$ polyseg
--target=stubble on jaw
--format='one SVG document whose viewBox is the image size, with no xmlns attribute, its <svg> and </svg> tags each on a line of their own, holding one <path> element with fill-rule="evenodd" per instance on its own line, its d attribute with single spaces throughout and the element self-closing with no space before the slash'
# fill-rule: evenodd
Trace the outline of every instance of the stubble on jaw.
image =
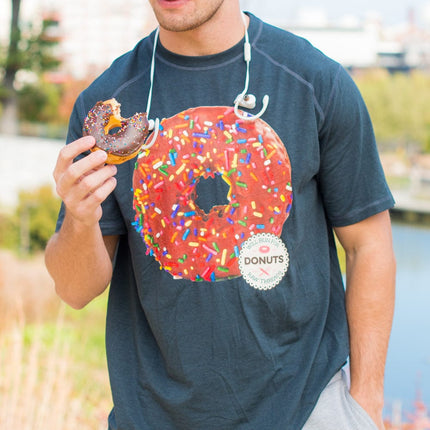
<svg viewBox="0 0 430 430">
<path fill-rule="evenodd" d="M 173 32 L 184 32 L 194 30 L 211 20 L 217 13 L 225 0 L 206 0 L 201 3 L 205 5 L 196 8 L 194 14 L 175 13 L 175 10 L 171 11 L 166 11 L 160 10 L 153 6 L 154 13 L 159 24 L 165 30 Z"/>
</svg>

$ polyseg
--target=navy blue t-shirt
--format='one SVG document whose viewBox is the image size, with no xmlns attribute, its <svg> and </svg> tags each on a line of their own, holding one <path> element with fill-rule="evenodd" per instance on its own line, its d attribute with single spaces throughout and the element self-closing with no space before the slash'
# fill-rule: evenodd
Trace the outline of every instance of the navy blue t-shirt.
<svg viewBox="0 0 430 430">
<path fill-rule="evenodd" d="M 213 282 L 209 279 L 198 281 L 174 277 L 154 258 L 134 226 L 132 182 L 135 160 L 118 166 L 118 185 L 103 205 L 103 216 L 100 223 L 103 235 L 121 235 L 109 295 L 106 335 L 108 363 L 114 406 L 108 422 L 111 430 L 261 430 L 297 430 L 303 426 L 325 385 L 348 358 L 348 338 L 343 285 L 332 228 L 353 224 L 393 206 L 393 201 L 383 175 L 368 114 L 358 90 L 345 70 L 299 37 L 266 24 L 250 14 L 249 36 L 252 46 L 249 92 L 257 97 L 256 112 L 265 93 L 271 98 L 263 118 L 277 134 L 285 147 L 291 167 L 292 204 L 279 236 L 288 253 L 288 268 L 280 280 L 264 289 L 251 284 L 242 276 Z M 185 57 L 168 51 L 159 43 L 157 47 L 151 118 L 167 118 L 192 107 L 207 106 L 233 106 L 234 99 L 243 89 L 246 69 L 242 42 L 223 53 L 203 57 Z M 138 43 L 134 50 L 117 59 L 77 100 L 71 119 L 68 143 L 82 136 L 83 119 L 97 101 L 114 97 L 121 103 L 122 117 L 146 110 L 154 33 Z M 223 192 L 215 180 L 200 201 L 210 206 L 212 196 Z M 64 215 L 61 211 L 58 228 Z"/>
</svg>

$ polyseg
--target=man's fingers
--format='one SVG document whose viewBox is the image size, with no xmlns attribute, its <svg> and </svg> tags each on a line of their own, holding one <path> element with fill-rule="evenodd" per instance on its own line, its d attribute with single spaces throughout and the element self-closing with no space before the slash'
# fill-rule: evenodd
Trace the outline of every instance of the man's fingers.
<svg viewBox="0 0 430 430">
<path fill-rule="evenodd" d="M 77 156 L 89 150 L 93 147 L 95 143 L 95 139 L 90 136 L 86 136 L 75 141 L 69 144 L 64 146 L 61 150 L 58 157 L 56 165 L 54 169 L 54 177 L 57 181 L 58 176 L 69 167 Z M 105 154 L 106 158 L 108 156 Z M 105 151 L 101 151 L 102 153 Z"/>
<path fill-rule="evenodd" d="M 103 151 L 95 151 L 83 158 L 69 165 L 65 170 L 57 172 L 56 182 L 57 184 L 57 191 L 60 197 L 61 197 L 77 184 L 81 182 L 82 179 L 96 171 L 103 169 L 106 158 L 106 153 Z M 110 176 L 116 173 L 116 170 L 110 169 L 108 167 L 107 172 L 110 172 Z"/>
<path fill-rule="evenodd" d="M 106 165 L 94 170 L 85 175 L 80 178 L 76 187 L 77 197 L 81 199 L 85 198 L 88 194 L 92 194 L 99 188 L 107 181 L 117 173 L 117 168 L 113 165 Z"/>
<path fill-rule="evenodd" d="M 115 188 L 117 183 L 116 179 L 114 177 L 110 177 L 101 185 L 95 189 L 87 195 L 86 200 L 89 204 L 96 205 L 100 205 L 109 195 Z"/>
<path fill-rule="evenodd" d="M 66 202 L 66 210 L 68 210 L 72 213 L 74 217 L 84 224 L 91 225 L 95 222 L 98 222 L 102 214 L 101 204 L 115 188 L 117 182 L 114 177 L 110 177 L 100 186 L 92 192 L 87 195 L 84 199 L 79 201 L 79 204 L 73 207 L 68 207 Z"/>
<path fill-rule="evenodd" d="M 94 146 L 95 141 L 93 137 L 84 137 L 73 142 L 67 145 L 60 151 L 54 171 L 54 175 L 57 193 L 64 203 L 68 212 L 74 217 L 85 223 L 92 223 L 97 221 L 101 215 L 101 204 L 113 190 L 117 183 L 115 177 L 118 168 L 114 165 L 106 165 L 107 155 L 105 151 L 99 150 L 91 152 L 78 159 L 77 157 L 84 154 Z"/>
<path fill-rule="evenodd" d="M 82 175 L 74 174 L 64 176 L 63 180 L 60 180 L 57 186 L 57 192 L 66 204 L 70 202 L 78 202 L 86 198 L 90 194 L 94 192 L 110 178 L 116 174 L 117 170 L 116 166 L 108 165 L 103 166 L 86 172 Z"/>
</svg>

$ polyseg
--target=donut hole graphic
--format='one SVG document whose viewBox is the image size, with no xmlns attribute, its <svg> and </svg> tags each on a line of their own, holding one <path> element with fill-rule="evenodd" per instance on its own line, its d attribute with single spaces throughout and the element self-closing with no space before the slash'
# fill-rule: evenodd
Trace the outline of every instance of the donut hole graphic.
<svg viewBox="0 0 430 430">
<path fill-rule="evenodd" d="M 228 204 L 229 200 L 227 196 L 230 190 L 230 186 L 223 180 L 220 173 L 216 173 L 213 177 L 203 178 L 205 177 L 200 177 L 195 186 L 195 202 L 197 206 L 203 210 L 208 215 L 212 209 L 216 209 L 217 206 L 224 206 Z"/>
</svg>

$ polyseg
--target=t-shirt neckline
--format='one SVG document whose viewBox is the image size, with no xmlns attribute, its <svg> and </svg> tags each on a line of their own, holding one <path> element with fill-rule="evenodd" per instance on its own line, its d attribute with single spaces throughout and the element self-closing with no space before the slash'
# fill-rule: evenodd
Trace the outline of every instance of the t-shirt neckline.
<svg viewBox="0 0 430 430">
<path fill-rule="evenodd" d="M 237 60 L 238 58 L 243 56 L 244 36 L 237 44 L 226 50 L 216 54 L 200 56 L 188 56 L 175 53 L 165 48 L 158 39 L 156 54 L 156 60 L 159 60 L 167 64 L 187 68 L 209 68 L 215 66 L 220 66 L 226 63 Z M 251 45 L 255 42 L 258 36 L 258 28 L 259 30 L 258 20 L 255 16 L 247 12 L 247 14 L 250 18 L 248 29 L 248 32 Z M 151 35 L 150 40 L 154 41 L 155 30 Z"/>
</svg>

